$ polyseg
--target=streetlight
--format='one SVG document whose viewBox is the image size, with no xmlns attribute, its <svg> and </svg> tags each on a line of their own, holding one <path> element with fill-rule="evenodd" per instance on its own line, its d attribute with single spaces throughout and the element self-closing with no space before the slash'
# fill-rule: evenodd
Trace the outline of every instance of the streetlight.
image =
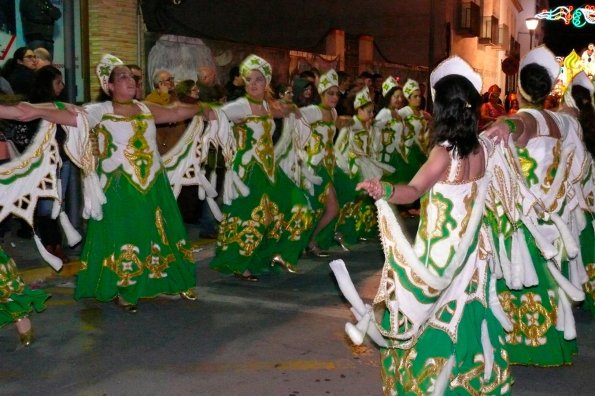
<svg viewBox="0 0 595 396">
<path fill-rule="evenodd" d="M 533 18 L 528 18 L 525 20 L 526 26 L 529 31 L 530 37 L 530 50 L 532 49 L 533 43 L 533 34 L 539 23 L 539 19 L 535 18 L 531 17 Z"/>
</svg>

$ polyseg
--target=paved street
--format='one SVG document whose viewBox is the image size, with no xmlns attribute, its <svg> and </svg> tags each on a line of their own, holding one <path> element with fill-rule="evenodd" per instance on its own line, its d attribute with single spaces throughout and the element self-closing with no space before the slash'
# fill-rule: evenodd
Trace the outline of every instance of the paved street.
<svg viewBox="0 0 595 396">
<path fill-rule="evenodd" d="M 300 395 L 381 395 L 381 383 L 377 350 L 369 343 L 359 347 L 352 346 L 343 332 L 345 322 L 352 320 L 348 307 L 339 294 L 326 259 L 305 259 L 300 262 L 301 275 L 285 273 L 264 277 L 257 283 L 244 282 L 208 270 L 208 261 L 213 248 L 206 246 L 198 263 L 198 302 L 160 298 L 140 302 L 138 314 L 125 313 L 113 304 L 103 304 L 91 300 L 76 302 L 72 299 L 74 277 L 52 278 L 44 282 L 52 296 L 46 311 L 32 316 L 36 332 L 36 342 L 29 348 L 20 348 L 14 326 L 8 326 L 0 331 L 0 368 L 1 394 L 8 395 Z M 591 316 L 579 310 L 577 314 L 580 353 L 573 366 L 557 368 L 512 367 L 516 381 L 512 392 L 517 395 L 588 395 L 595 365 L 595 338 Z M 373 298 L 383 258 L 378 243 L 369 242 L 357 246 L 350 255 L 335 250 L 335 256 L 344 258 L 358 289 L 368 299 Z"/>
</svg>

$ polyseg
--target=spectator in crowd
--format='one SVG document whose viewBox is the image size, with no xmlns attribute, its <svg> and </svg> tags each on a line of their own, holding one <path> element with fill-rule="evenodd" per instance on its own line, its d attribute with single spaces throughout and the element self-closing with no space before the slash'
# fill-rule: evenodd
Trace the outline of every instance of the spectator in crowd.
<svg viewBox="0 0 595 396">
<path fill-rule="evenodd" d="M 314 94 L 315 90 L 315 86 L 313 82 L 308 79 L 302 78 L 300 77 L 294 81 L 293 86 L 294 100 L 295 104 L 299 107 L 304 107 L 315 103 L 315 98 L 316 98 Z"/>
<path fill-rule="evenodd" d="M 32 86 L 35 76 L 34 72 L 37 66 L 37 60 L 33 50 L 28 47 L 20 47 L 14 52 L 13 57 L 6 62 L 3 69 L 3 75 L 10 84 L 14 93 L 15 94 L 27 99 L 29 94 L 32 90 Z"/>
<path fill-rule="evenodd" d="M 41 47 L 37 47 L 34 51 L 37 61 L 36 67 L 37 69 L 38 70 L 45 66 L 50 65 L 53 63 L 53 58 L 49 51 L 45 48 Z"/>
<path fill-rule="evenodd" d="M 345 115 L 354 115 L 348 112 L 349 106 L 347 97 L 348 93 L 349 87 L 352 83 L 353 79 L 347 72 L 343 71 L 337 72 L 339 81 L 339 99 L 338 103 L 336 107 L 337 114 L 340 116 Z"/>
<path fill-rule="evenodd" d="M 41 47 L 46 48 L 52 55 L 54 50 L 54 27 L 55 23 L 61 16 L 61 12 L 59 8 L 54 6 L 50 0 L 20 0 L 20 9 L 23 31 L 27 45 L 32 48 L 36 48 Z"/>
<path fill-rule="evenodd" d="M 134 64 L 130 64 L 126 66 L 130 69 L 133 78 L 136 83 L 136 89 L 135 100 L 143 100 L 145 96 L 144 87 L 144 77 L 142 69 L 138 65 Z"/>
<path fill-rule="evenodd" d="M 245 86 L 244 81 L 240 75 L 239 66 L 235 66 L 230 69 L 229 74 L 229 80 L 225 86 L 227 93 L 227 100 L 231 101 L 243 96 L 245 93 Z"/>
<path fill-rule="evenodd" d="M 153 78 L 153 91 L 146 96 L 145 101 L 163 105 L 167 105 L 176 101 L 177 99 L 175 95 L 175 81 L 171 73 L 162 69 L 155 72 Z"/>
</svg>

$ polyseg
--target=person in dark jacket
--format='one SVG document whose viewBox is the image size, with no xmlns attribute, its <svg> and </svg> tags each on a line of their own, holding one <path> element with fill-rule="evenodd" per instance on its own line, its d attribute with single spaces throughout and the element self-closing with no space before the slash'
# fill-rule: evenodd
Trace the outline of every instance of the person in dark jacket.
<svg viewBox="0 0 595 396">
<path fill-rule="evenodd" d="M 32 49 L 28 47 L 19 47 L 14 53 L 12 58 L 7 61 L 2 70 L 2 75 L 9 83 L 14 94 L 22 97 L 20 98 L 27 100 L 32 89 L 32 85 L 35 77 L 35 71 L 37 67 L 37 62 L 36 57 Z"/>
<path fill-rule="evenodd" d="M 50 0 L 20 0 L 20 9 L 23 31 L 27 45 L 32 48 L 36 48 L 41 47 L 46 48 L 53 56 L 54 44 L 54 24 L 61 17 L 61 13 L 60 9 L 54 6 Z"/>
</svg>

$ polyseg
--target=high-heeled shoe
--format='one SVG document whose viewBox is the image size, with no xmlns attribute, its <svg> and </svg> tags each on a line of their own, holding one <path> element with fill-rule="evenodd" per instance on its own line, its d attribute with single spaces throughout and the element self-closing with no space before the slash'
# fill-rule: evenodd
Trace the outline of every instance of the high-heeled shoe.
<svg viewBox="0 0 595 396">
<path fill-rule="evenodd" d="M 130 303 L 126 301 L 119 296 L 114 299 L 114 303 L 119 307 L 126 312 L 131 313 L 137 313 L 138 309 L 137 305 L 135 304 Z"/>
<path fill-rule="evenodd" d="M 192 289 L 187 289 L 189 290 L 180 293 L 180 296 L 184 299 L 191 301 L 196 301 L 198 297 Z"/>
<path fill-rule="evenodd" d="M 350 250 L 346 245 L 342 234 L 338 232 L 337 231 L 334 235 L 334 239 L 341 247 L 344 251 L 349 252 L 350 252 Z"/>
<path fill-rule="evenodd" d="M 257 282 L 259 281 L 259 278 L 256 276 L 251 274 L 247 274 L 243 273 L 235 272 L 234 275 L 236 278 L 242 280 L 242 281 Z"/>
<path fill-rule="evenodd" d="M 31 327 L 27 330 L 23 332 L 20 331 L 17 326 L 17 330 L 19 334 L 19 338 L 20 342 L 24 347 L 28 347 L 32 344 L 34 340 L 32 327 Z M 26 318 L 21 318 L 17 320 L 17 323 L 21 321 Z"/>
<path fill-rule="evenodd" d="M 271 264 L 272 267 L 276 265 L 276 264 L 280 266 L 286 270 L 291 273 L 298 273 L 297 269 L 291 264 L 287 262 L 283 259 L 281 255 L 277 254 L 277 255 L 273 256 Z"/>
<path fill-rule="evenodd" d="M 310 245 L 306 250 L 306 254 L 312 255 L 319 258 L 325 258 L 330 256 L 330 253 L 321 249 L 318 245 L 314 244 L 315 245 Z"/>
</svg>

